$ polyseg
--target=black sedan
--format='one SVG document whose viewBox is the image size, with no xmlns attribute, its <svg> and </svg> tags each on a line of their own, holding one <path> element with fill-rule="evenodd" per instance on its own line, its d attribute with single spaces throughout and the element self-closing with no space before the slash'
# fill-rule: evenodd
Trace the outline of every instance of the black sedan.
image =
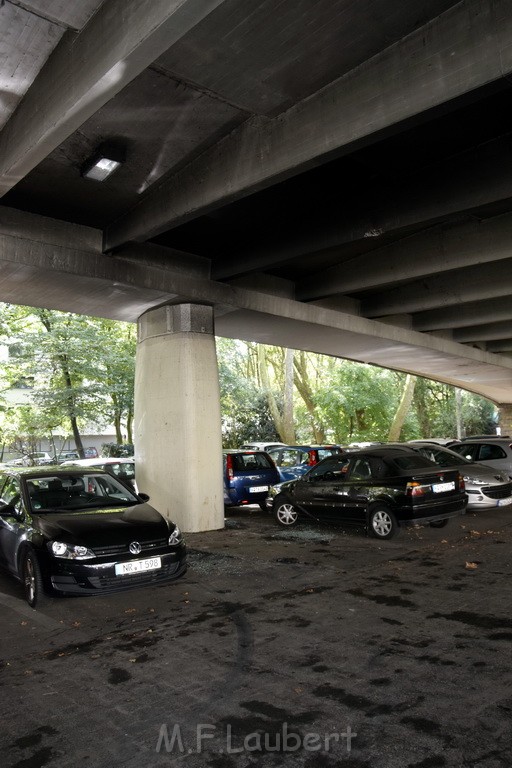
<svg viewBox="0 0 512 768">
<path fill-rule="evenodd" d="M 70 595 L 100 594 L 137 586 L 165 582 L 180 577 L 186 571 L 186 550 L 180 530 L 176 524 L 167 520 L 148 504 L 149 497 L 144 494 L 136 495 L 130 487 L 108 473 L 94 468 L 70 467 L 33 467 L 25 469 L 12 468 L 0 472 L 0 565 L 23 583 L 27 601 L 32 608 L 42 601 L 47 592 Z"/>
<path fill-rule="evenodd" d="M 412 451 L 384 446 L 332 456 L 324 459 L 301 478 L 275 486 L 267 500 L 267 506 L 273 510 L 278 523 L 283 526 L 293 526 L 301 519 L 310 521 L 362 525 L 372 535 L 381 539 L 389 539 L 397 533 L 401 525 L 418 523 L 441 527 L 451 518 L 464 513 L 467 503 L 463 478 L 457 470 L 444 470 L 425 457 Z"/>
</svg>

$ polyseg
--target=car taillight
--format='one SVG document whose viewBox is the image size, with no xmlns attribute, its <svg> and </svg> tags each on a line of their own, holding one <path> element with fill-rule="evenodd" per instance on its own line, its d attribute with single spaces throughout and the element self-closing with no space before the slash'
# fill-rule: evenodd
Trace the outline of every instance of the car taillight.
<svg viewBox="0 0 512 768">
<path fill-rule="evenodd" d="M 312 466 L 316 464 L 317 463 L 315 455 L 315 451 L 309 451 L 308 454 L 308 459 L 307 464 L 308 466 Z"/>
<path fill-rule="evenodd" d="M 232 456 L 228 454 L 227 457 L 227 465 L 226 463 L 227 470 L 227 474 L 229 479 L 232 480 L 234 476 L 233 465 L 233 461 Z"/>
<path fill-rule="evenodd" d="M 425 494 L 427 486 L 422 485 L 418 482 L 411 481 L 407 483 L 406 490 L 406 495 L 411 496 L 420 496 Z"/>
<path fill-rule="evenodd" d="M 459 488 L 461 491 L 465 491 L 465 482 L 463 476 L 459 474 Z"/>
</svg>

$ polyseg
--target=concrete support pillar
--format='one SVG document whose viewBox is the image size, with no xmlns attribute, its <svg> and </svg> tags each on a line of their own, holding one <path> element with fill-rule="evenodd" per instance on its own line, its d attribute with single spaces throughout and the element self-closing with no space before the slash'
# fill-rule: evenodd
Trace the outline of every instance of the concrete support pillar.
<svg viewBox="0 0 512 768">
<path fill-rule="evenodd" d="M 512 404 L 499 404 L 499 424 L 502 435 L 508 435 L 512 436 Z"/>
<path fill-rule="evenodd" d="M 224 502 L 222 476 L 222 452 L 220 402 L 212 307 L 203 305 L 177 304 L 151 310 L 139 318 L 135 386 L 135 445 L 138 488 L 150 495 L 152 505 L 165 516 L 175 521 L 184 531 L 193 532 L 224 528 Z"/>
</svg>

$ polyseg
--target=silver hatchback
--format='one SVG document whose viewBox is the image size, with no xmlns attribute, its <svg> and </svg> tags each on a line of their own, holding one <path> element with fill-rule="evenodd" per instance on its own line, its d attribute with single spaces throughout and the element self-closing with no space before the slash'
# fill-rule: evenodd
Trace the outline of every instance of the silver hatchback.
<svg viewBox="0 0 512 768">
<path fill-rule="evenodd" d="M 512 482 L 507 470 L 490 467 L 467 458 L 465 449 L 462 456 L 460 450 L 466 443 L 455 446 L 451 449 L 427 441 L 421 442 L 416 441 L 409 446 L 420 452 L 425 456 L 441 466 L 448 468 L 457 468 L 464 478 L 468 500 L 467 511 L 474 511 L 493 508 L 499 506 L 512 506 Z"/>
<path fill-rule="evenodd" d="M 460 442 L 449 446 L 452 450 L 472 461 L 503 471 L 510 477 L 512 477 L 512 439 L 509 437 L 490 437 L 488 438 L 467 438 Z"/>
</svg>

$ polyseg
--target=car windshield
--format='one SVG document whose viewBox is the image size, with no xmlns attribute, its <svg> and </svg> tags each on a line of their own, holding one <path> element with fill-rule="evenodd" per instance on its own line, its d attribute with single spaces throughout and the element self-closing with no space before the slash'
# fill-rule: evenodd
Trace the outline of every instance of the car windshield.
<svg viewBox="0 0 512 768">
<path fill-rule="evenodd" d="M 67 474 L 63 473 L 46 475 L 27 479 L 26 483 L 32 511 L 37 513 L 46 512 L 66 512 L 78 509 L 106 507 L 119 507 L 140 503 L 136 495 L 114 477 L 108 474 L 102 474 L 94 472 Z"/>
<path fill-rule="evenodd" d="M 442 449 L 424 446 L 419 450 L 422 454 L 442 467 L 451 467 L 455 465 L 468 464 L 473 464 L 473 462 L 469 460 L 464 456 L 460 455 L 455 452 L 448 449 Z"/>
</svg>

